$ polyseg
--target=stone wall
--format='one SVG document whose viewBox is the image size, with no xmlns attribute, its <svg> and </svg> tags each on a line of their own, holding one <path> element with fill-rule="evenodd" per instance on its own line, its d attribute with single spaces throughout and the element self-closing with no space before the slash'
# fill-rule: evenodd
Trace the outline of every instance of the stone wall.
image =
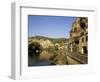
<svg viewBox="0 0 100 82">
<path fill-rule="evenodd" d="M 88 34 L 88 18 L 86 17 L 78 17 L 74 23 L 73 22 L 72 28 L 70 32 L 69 45 L 69 51 L 74 52 L 79 52 L 83 54 L 87 54 L 88 50 L 87 48 Z"/>
</svg>

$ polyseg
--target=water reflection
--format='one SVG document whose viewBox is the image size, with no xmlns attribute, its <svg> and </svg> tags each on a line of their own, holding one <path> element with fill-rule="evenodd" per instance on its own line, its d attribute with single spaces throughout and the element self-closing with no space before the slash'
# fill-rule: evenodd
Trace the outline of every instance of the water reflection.
<svg viewBox="0 0 100 82">
<path fill-rule="evenodd" d="M 54 54 L 53 52 L 49 52 L 48 50 L 43 50 L 40 54 L 39 56 L 35 56 L 31 57 L 33 56 L 28 56 L 28 65 L 31 66 L 44 66 L 55 65 L 55 64 L 51 59 L 53 58 Z"/>
</svg>

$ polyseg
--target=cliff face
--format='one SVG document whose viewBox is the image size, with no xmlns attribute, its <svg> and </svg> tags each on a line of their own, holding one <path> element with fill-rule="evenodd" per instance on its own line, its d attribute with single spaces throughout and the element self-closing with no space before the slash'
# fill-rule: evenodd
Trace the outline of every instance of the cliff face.
<svg viewBox="0 0 100 82">
<path fill-rule="evenodd" d="M 78 17 L 74 23 L 73 22 L 72 28 L 70 32 L 70 37 L 80 37 L 82 32 L 86 30 L 88 27 L 88 18 L 86 17 Z"/>
<path fill-rule="evenodd" d="M 35 37 L 30 37 L 28 40 L 28 44 L 32 43 L 33 42 L 39 42 L 37 43 L 41 44 L 41 45 L 45 50 L 47 48 L 56 46 L 56 44 L 58 44 L 60 48 L 61 47 L 67 42 L 65 41 L 69 41 L 65 38 L 52 38 L 40 36 L 33 36 Z"/>
<path fill-rule="evenodd" d="M 81 52 L 83 54 L 87 54 L 88 50 L 87 51 L 87 47 L 88 33 L 88 18 L 86 17 L 78 17 L 74 23 L 72 24 L 72 28 L 70 32 L 69 45 L 70 43 L 69 47 L 70 45 L 70 51 L 74 52 L 75 49 L 75 52 Z"/>
</svg>

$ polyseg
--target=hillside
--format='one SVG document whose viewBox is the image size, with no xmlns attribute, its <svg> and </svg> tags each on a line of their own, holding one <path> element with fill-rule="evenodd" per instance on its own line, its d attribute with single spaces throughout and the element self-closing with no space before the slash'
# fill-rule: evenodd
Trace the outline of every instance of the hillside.
<svg viewBox="0 0 100 82">
<path fill-rule="evenodd" d="M 42 36 L 32 36 L 34 37 L 29 37 L 29 41 L 31 39 L 35 39 L 40 40 L 41 39 L 45 40 L 49 40 L 53 42 L 53 43 L 58 42 L 58 43 L 62 42 L 66 43 L 65 42 L 69 40 L 66 38 L 53 38 Z"/>
</svg>

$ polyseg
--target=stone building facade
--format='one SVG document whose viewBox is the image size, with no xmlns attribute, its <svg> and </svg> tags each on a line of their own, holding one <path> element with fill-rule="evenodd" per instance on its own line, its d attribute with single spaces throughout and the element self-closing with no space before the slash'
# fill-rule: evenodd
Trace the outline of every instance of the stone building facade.
<svg viewBox="0 0 100 82">
<path fill-rule="evenodd" d="M 87 54 L 88 52 L 88 18 L 86 17 L 78 17 L 77 19 L 76 17 L 76 21 L 72 24 L 72 27 L 70 32 L 69 45 L 69 51 L 72 52 L 80 52 L 82 54 Z"/>
</svg>

